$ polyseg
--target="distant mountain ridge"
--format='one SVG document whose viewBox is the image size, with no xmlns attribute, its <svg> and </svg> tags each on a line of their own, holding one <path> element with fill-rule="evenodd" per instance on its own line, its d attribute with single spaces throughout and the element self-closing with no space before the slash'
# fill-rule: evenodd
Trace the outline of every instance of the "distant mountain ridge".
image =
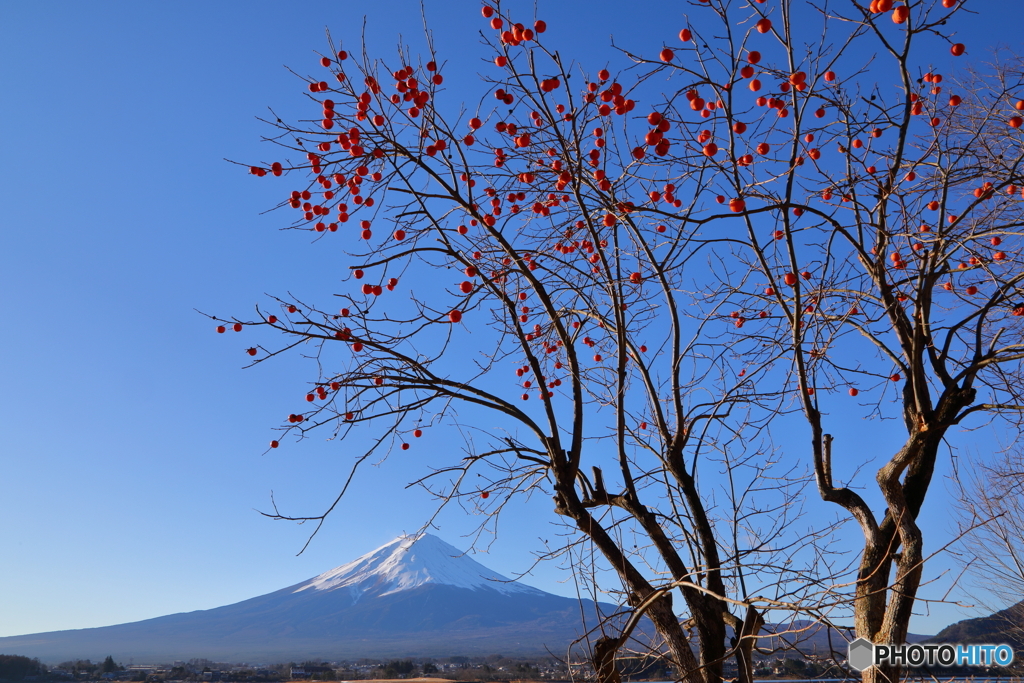
<svg viewBox="0 0 1024 683">
<path fill-rule="evenodd" d="M 417 537 L 401 536 L 369 553 L 293 586 L 227 606 L 104 627 L 0 637 L 0 652 L 37 657 L 47 662 L 106 657 L 163 662 L 195 658 L 232 662 L 260 662 L 399 657 L 502 654 L 509 655 L 564 654 L 573 641 L 598 625 L 598 616 L 617 613 L 616 606 L 556 596 L 501 576 L 435 536 L 425 534 Z M 841 634 L 820 624 L 798 621 L 787 625 L 767 624 L 760 647 L 785 648 L 794 644 L 805 654 L 826 654 L 831 649 L 843 656 L 852 633 Z M 929 637 L 909 634 L 908 641 L 916 643 Z"/>
<path fill-rule="evenodd" d="M 162 661 L 199 657 L 219 661 L 276 661 L 370 657 L 502 654 L 539 654 L 548 651 L 564 653 L 571 642 L 597 624 L 597 612 L 614 613 L 615 606 L 560 597 L 517 583 L 487 568 L 435 536 L 427 534 L 416 537 L 400 537 L 371 552 L 302 583 L 231 605 L 106 627 L 33 634 L 0 638 L 0 652 L 16 653 L 50 661 L 107 656 Z"/>
<path fill-rule="evenodd" d="M 1024 650 L 1024 600 L 1016 604 L 987 616 L 962 620 L 946 627 L 929 641 L 939 643 L 987 644 L 1008 644 L 1019 652 Z"/>
</svg>

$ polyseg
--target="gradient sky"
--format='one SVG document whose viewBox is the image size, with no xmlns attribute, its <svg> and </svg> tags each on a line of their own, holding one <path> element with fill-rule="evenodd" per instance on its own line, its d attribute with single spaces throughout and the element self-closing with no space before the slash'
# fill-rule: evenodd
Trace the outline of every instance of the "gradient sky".
<svg viewBox="0 0 1024 683">
<path fill-rule="evenodd" d="M 297 583 L 419 527 L 434 509 L 423 492 L 402 489 L 412 472 L 396 459 L 364 471 L 359 485 L 300 557 L 309 529 L 263 518 L 271 489 L 289 512 L 317 512 L 333 497 L 345 472 L 337 457 L 346 446 L 317 438 L 263 455 L 275 425 L 298 405 L 310 372 L 296 357 L 245 371 L 247 334 L 217 336 L 202 312 L 245 316 L 266 293 L 326 296 L 337 281 L 331 254 L 312 248 L 305 234 L 280 231 L 292 216 L 263 213 L 292 188 L 256 180 L 224 158 L 248 161 L 273 156 L 258 140 L 269 130 L 255 119 L 272 107 L 286 113 L 303 103 L 304 83 L 286 69 L 319 74 L 316 52 L 326 50 L 325 27 L 349 49 L 358 45 L 363 24 L 370 53 L 392 55 L 399 35 L 419 50 L 423 32 L 419 3 L 412 0 L 319 3 L 243 2 L 65 2 L 4 3 L 0 10 L 0 279 L 6 313 L 0 327 L 0 410 L 5 426 L 0 453 L 0 636 L 111 624 L 228 604 Z M 612 57 L 611 42 L 641 50 L 674 38 L 688 4 L 656 1 L 539 2 L 537 14 L 549 23 L 548 43 L 598 69 Z M 478 44 L 479 0 L 424 0 L 439 51 L 451 62 L 446 87 L 470 89 L 489 52 Z M 539 497 L 508 516 L 483 563 L 508 576 L 531 567 L 528 552 L 557 537 L 549 498 Z M 988 45 L 1014 43 L 1024 22 L 1024 5 L 1000 0 L 979 0 L 958 29 L 972 59 L 985 59 Z M 438 535 L 460 548 L 478 521 L 456 507 L 438 517 Z M 539 567 L 527 582 L 556 594 L 575 595 L 571 575 L 552 564 Z M 914 622 L 912 631 L 931 633 L 963 615 L 954 607 L 941 607 Z M 943 483 L 937 480 L 931 505 L 942 510 Z M 941 515 L 933 524 L 936 533 L 949 533 Z"/>
</svg>

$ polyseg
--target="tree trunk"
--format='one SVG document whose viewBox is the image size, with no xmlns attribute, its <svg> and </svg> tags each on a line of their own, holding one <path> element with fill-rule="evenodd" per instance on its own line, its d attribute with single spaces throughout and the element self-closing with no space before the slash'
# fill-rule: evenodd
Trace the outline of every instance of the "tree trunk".
<svg viewBox="0 0 1024 683">
<path fill-rule="evenodd" d="M 902 672 L 901 667 L 883 666 L 873 666 L 862 672 L 862 683 L 897 683 L 901 680 Z"/>
<path fill-rule="evenodd" d="M 736 634 L 736 646 L 737 650 L 735 655 L 737 663 L 738 673 L 737 683 L 753 683 L 754 672 L 752 655 L 757 635 L 764 624 L 764 620 L 762 616 L 752 605 L 748 605 L 746 614 L 741 627 Z"/>
<path fill-rule="evenodd" d="M 615 656 L 620 645 L 620 639 L 604 636 L 594 643 L 593 652 L 593 663 L 599 683 L 621 683 L 621 678 L 615 662 Z"/>
<path fill-rule="evenodd" d="M 916 522 L 929 487 L 942 438 L 959 413 L 975 399 L 975 390 L 956 388 L 943 394 L 935 411 L 924 414 L 906 411 L 911 432 L 905 447 L 879 470 L 876 479 L 887 504 L 886 514 L 871 542 L 866 540 L 859 571 L 855 602 L 855 629 L 857 636 L 868 639 L 874 644 L 900 645 L 905 643 L 922 574 L 924 557 L 922 533 Z M 903 667 L 870 667 L 862 673 L 863 683 L 886 683 L 899 680 Z M 890 583 L 893 565 L 897 566 L 895 579 Z"/>
<path fill-rule="evenodd" d="M 722 667 L 726 652 L 725 641 L 725 626 L 722 612 L 723 608 L 722 603 L 714 597 L 704 594 L 700 594 L 700 599 L 689 601 L 698 634 L 698 638 L 700 658 L 699 662 L 705 683 L 720 683 L 722 679 Z M 692 588 L 690 592 L 696 593 Z"/>
<path fill-rule="evenodd" d="M 642 574 L 632 564 L 600 523 L 592 517 L 580 500 L 571 481 L 556 484 L 556 513 L 573 518 L 580 531 L 587 535 L 616 571 L 630 592 L 630 601 L 635 608 L 644 600 L 655 593 L 654 589 Z M 671 595 L 667 594 L 653 601 L 647 610 L 647 615 L 668 646 L 673 665 L 679 672 L 678 679 L 693 683 L 706 683 L 701 675 L 701 671 L 678 618 L 673 611 Z"/>
</svg>

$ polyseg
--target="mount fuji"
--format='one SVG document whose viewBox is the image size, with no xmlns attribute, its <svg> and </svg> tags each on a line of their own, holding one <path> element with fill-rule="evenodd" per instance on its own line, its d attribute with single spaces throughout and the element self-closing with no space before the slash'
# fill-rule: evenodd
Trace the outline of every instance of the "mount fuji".
<svg viewBox="0 0 1024 683">
<path fill-rule="evenodd" d="M 113 655 L 116 660 L 168 661 L 201 657 L 217 661 L 298 661 L 317 658 L 328 660 L 368 657 L 437 656 L 456 655 L 562 653 L 578 637 L 597 624 L 596 611 L 611 614 L 615 606 L 561 597 L 512 581 L 487 568 L 433 535 L 402 536 L 359 558 L 306 581 L 274 592 L 220 608 L 176 614 L 113 626 L 6 637 L 0 637 L 0 651 L 55 661 Z"/>
</svg>

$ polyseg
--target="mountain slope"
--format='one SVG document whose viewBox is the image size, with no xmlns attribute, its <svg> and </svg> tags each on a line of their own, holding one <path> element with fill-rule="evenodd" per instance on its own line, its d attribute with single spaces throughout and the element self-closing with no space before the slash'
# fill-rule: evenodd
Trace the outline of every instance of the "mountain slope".
<svg viewBox="0 0 1024 683">
<path fill-rule="evenodd" d="M 490 589 L 506 595 L 544 595 L 542 591 L 515 583 L 478 563 L 435 536 L 424 534 L 419 537 L 401 537 L 351 562 L 324 573 L 294 588 L 296 593 L 303 591 L 330 591 L 345 590 L 356 602 L 364 594 L 371 596 L 383 596 L 431 584 L 443 585 L 471 590 Z"/>
<path fill-rule="evenodd" d="M 947 626 L 928 642 L 940 643 L 991 644 L 1009 644 L 1019 651 L 1024 648 L 1024 600 L 987 616 L 963 620 Z"/>
<path fill-rule="evenodd" d="M 112 626 L 0 638 L 0 650 L 53 661 L 107 656 L 162 661 L 200 657 L 222 661 L 265 661 L 430 655 L 519 654 L 562 651 L 585 630 L 580 613 L 585 612 L 587 627 L 596 624 L 595 605 L 557 596 L 510 581 L 469 558 L 436 537 L 425 535 L 417 538 L 401 537 L 355 560 L 294 586 L 227 606 Z M 615 611 L 612 605 L 600 605 L 601 612 Z"/>
</svg>

